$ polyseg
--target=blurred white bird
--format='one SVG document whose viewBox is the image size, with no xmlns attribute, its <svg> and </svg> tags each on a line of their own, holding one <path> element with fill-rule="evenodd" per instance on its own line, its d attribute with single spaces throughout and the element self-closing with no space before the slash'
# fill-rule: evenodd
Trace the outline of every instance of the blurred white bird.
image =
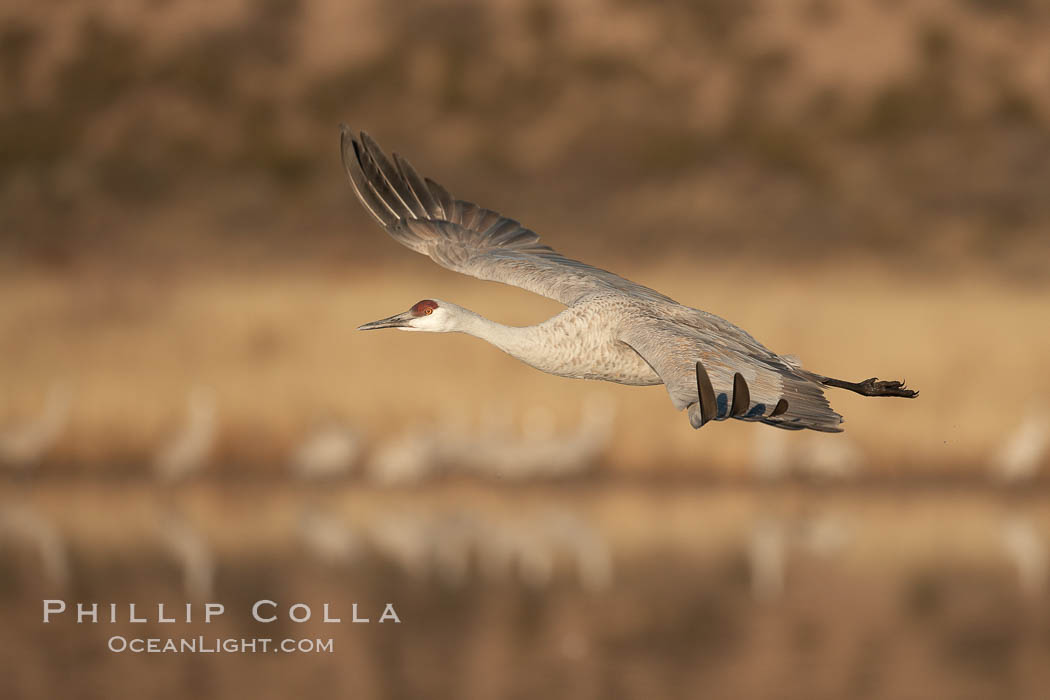
<svg viewBox="0 0 1050 700">
<path fill-rule="evenodd" d="M 0 463 L 19 469 L 26 469 L 36 465 L 44 454 L 57 442 L 68 422 L 72 400 L 72 393 L 68 387 L 55 384 L 48 392 L 43 409 L 37 417 L 20 425 L 9 426 L 0 431 Z"/>
<path fill-rule="evenodd" d="M 403 433 L 378 444 L 368 459 L 365 470 L 369 479 L 377 484 L 392 485 L 417 483 L 435 474 L 442 464 L 442 449 L 439 436 L 435 435 L 435 431 L 420 427 Z"/>
<path fill-rule="evenodd" d="M 585 404 L 577 431 L 562 435 L 555 434 L 553 428 L 553 414 L 545 406 L 527 410 L 521 437 L 517 438 L 509 435 L 501 439 L 492 436 L 478 440 L 475 444 L 464 443 L 447 455 L 449 464 L 474 474 L 512 479 L 564 477 L 582 473 L 593 467 L 611 439 L 613 422 L 613 409 L 608 403 L 595 400 Z"/>
<path fill-rule="evenodd" d="M 218 413 L 214 391 L 208 387 L 197 386 L 189 392 L 186 420 L 179 430 L 158 450 L 153 463 L 154 472 L 159 479 L 170 482 L 184 478 L 206 466 L 213 449 L 218 430 Z"/>
<path fill-rule="evenodd" d="M 291 458 L 291 471 L 296 477 L 304 479 L 331 479 L 346 475 L 354 468 L 361 451 L 361 437 L 347 425 L 333 423 L 318 428 L 307 437 L 294 451 Z"/>
<path fill-rule="evenodd" d="M 1015 483 L 1033 478 L 1046 461 L 1050 444 L 1050 418 L 1044 413 L 1034 411 L 1029 413 L 1005 441 L 993 460 L 993 475 L 1002 482 Z"/>
</svg>

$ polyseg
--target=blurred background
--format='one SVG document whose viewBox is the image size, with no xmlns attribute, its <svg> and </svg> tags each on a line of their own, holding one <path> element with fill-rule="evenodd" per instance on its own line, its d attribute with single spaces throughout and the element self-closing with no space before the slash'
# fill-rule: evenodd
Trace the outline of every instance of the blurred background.
<svg viewBox="0 0 1050 700">
<path fill-rule="evenodd" d="M 157 696 L 280 698 L 304 690 L 371 698 L 618 697 L 957 698 L 1042 697 L 1050 680 L 1050 481 L 1046 480 L 1050 418 L 1050 6 L 1037 0 L 575 0 L 400 2 L 315 0 L 99 0 L 89 3 L 10 3 L 0 8 L 0 594 L 4 698 Z M 430 296 L 450 300 L 508 324 L 533 324 L 559 311 L 555 302 L 446 271 L 390 240 L 355 201 L 339 163 L 338 122 L 369 133 L 457 195 L 521 220 L 559 250 L 727 318 L 818 372 L 847 379 L 904 378 L 923 393 L 915 402 L 828 394 L 846 420 L 843 435 L 793 434 L 735 421 L 693 431 L 660 387 L 631 388 L 543 376 L 471 337 L 353 331 Z M 105 649 L 110 634 L 335 637 L 333 655 L 116 655 Z M 40 600 L 107 602 L 223 601 L 229 613 L 213 626 L 40 624 Z M 394 602 L 402 625 L 255 625 L 243 611 L 259 598 L 377 611 Z"/>
</svg>

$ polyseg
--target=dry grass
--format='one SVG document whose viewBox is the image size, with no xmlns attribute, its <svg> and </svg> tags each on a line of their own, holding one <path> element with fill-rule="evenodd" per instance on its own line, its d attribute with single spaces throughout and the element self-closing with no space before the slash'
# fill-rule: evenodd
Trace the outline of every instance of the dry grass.
<svg viewBox="0 0 1050 700">
<path fill-rule="evenodd" d="M 571 381 L 543 375 L 466 336 L 354 332 L 357 324 L 394 313 L 429 295 L 453 301 L 514 325 L 535 322 L 557 311 L 557 304 L 507 287 L 470 280 L 434 268 L 426 259 L 409 259 L 397 269 L 335 268 L 296 265 L 232 271 L 205 268 L 174 273 L 84 271 L 68 276 L 14 272 L 0 281 L 0 354 L 0 426 L 33 415 L 52 382 L 68 383 L 75 391 L 71 427 L 50 459 L 56 463 L 105 465 L 142 461 L 181 420 L 189 387 L 202 383 L 216 389 L 221 423 L 219 462 L 281 462 L 310 426 L 330 416 L 342 417 L 374 437 L 414 426 L 430 430 L 434 420 L 458 412 L 473 420 L 497 404 L 519 413 L 536 404 L 551 408 L 561 426 L 571 426 L 586 398 L 595 394 L 616 404 L 618 430 L 607 462 L 618 469 L 741 470 L 760 426 L 731 423 L 696 432 L 671 407 L 663 390 Z M 854 440 L 878 470 L 980 468 L 1027 412 L 1039 410 L 1050 387 L 1047 289 L 1009 285 L 977 274 L 953 279 L 903 278 L 860 266 L 829 269 L 749 270 L 750 283 L 742 283 L 739 270 L 678 263 L 639 267 L 624 261 L 597 261 L 737 323 L 777 351 L 798 354 L 809 368 L 846 379 L 904 377 L 923 392 L 918 400 L 867 399 L 835 390 L 831 402 L 847 419 L 845 436 L 788 435 L 788 441 Z"/>
</svg>

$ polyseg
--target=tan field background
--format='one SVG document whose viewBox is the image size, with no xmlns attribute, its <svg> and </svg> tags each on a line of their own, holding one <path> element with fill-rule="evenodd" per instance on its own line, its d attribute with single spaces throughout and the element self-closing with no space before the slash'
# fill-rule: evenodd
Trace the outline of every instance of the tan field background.
<svg viewBox="0 0 1050 700">
<path fill-rule="evenodd" d="M 0 8 L 0 632 L 0 697 L 280 697 L 317 693 L 366 698 L 843 698 L 1039 698 L 1050 683 L 1050 512 L 1045 474 L 1050 450 L 1050 8 L 1035 0 L 756 0 L 427 2 L 232 0 L 208 3 L 105 0 L 91 3 L 10 4 Z M 729 420 L 694 432 L 660 387 L 625 387 L 544 376 L 470 337 L 353 330 L 428 297 L 450 300 L 506 324 L 533 324 L 559 311 L 554 301 L 448 272 L 390 240 L 354 200 L 338 160 L 338 123 L 364 130 L 455 194 L 519 219 L 559 250 L 727 318 L 814 371 L 849 380 L 904 378 L 922 394 L 914 401 L 829 392 L 845 434 L 792 433 Z M 105 603 L 223 601 L 229 613 L 216 625 L 40 623 L 42 598 Z M 333 654 L 131 655 L 107 651 L 110 635 L 334 638 Z M 376 610 L 393 601 L 402 625 L 256 624 L 244 612 L 259 598 Z M 300 456 L 320 439 L 330 459 Z M 587 433 L 596 406 L 603 428 Z"/>
<path fill-rule="evenodd" d="M 599 397 L 614 408 L 616 428 L 603 461 L 609 469 L 639 473 L 675 471 L 695 475 L 746 475 L 759 429 L 748 424 L 721 424 L 711 431 L 692 432 L 684 414 L 676 414 L 662 387 L 622 387 L 546 376 L 467 336 L 355 332 L 356 324 L 401 311 L 423 297 L 445 298 L 512 325 L 537 322 L 556 312 L 559 305 L 517 290 L 457 277 L 422 259 L 403 261 L 403 275 L 327 262 L 241 271 L 232 279 L 219 269 L 174 275 L 160 287 L 140 278 L 70 279 L 62 275 L 13 273 L 0 284 L 6 302 L 0 313 L 5 358 L 10 359 L 5 406 L 12 422 L 38 414 L 49 384 L 65 380 L 77 391 L 68 431 L 47 456 L 48 472 L 112 473 L 131 463 L 145 463 L 183 418 L 188 386 L 213 386 L 223 427 L 216 448 L 216 473 L 236 468 L 252 471 L 277 469 L 316 423 L 336 415 L 378 439 L 412 428 L 439 431 L 450 413 L 475 423 L 485 411 L 548 409 L 558 429 L 570 430 L 588 398 Z M 736 290 L 740 270 L 698 261 L 634 265 L 626 259 L 618 267 L 678 298 L 735 320 L 775 349 L 796 354 L 820 373 L 857 380 L 872 376 L 905 378 L 922 392 L 919 401 L 869 399 L 840 391 L 829 392 L 833 405 L 847 418 L 845 435 L 777 434 L 789 444 L 848 441 L 866 454 L 871 476 L 936 474 L 948 478 L 985 476 L 1011 433 L 1030 415 L 1044 412 L 1040 397 L 1050 394 L 1046 298 L 1041 289 L 1000 281 L 979 269 L 960 279 L 903 278 L 862 265 L 827 269 L 800 264 L 763 270 L 763 286 Z"/>
</svg>

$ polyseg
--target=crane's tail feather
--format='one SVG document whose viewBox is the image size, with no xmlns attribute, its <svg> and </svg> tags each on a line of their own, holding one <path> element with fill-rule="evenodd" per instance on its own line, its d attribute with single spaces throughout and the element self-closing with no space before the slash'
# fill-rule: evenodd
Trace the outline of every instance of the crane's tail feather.
<svg viewBox="0 0 1050 700">
<path fill-rule="evenodd" d="M 769 413 L 760 417 L 760 422 L 782 429 L 792 430 L 809 429 L 822 432 L 841 432 L 842 416 L 832 409 L 824 394 L 821 386 L 793 373 L 782 372 L 781 377 L 783 384 L 783 395 Z"/>
</svg>

